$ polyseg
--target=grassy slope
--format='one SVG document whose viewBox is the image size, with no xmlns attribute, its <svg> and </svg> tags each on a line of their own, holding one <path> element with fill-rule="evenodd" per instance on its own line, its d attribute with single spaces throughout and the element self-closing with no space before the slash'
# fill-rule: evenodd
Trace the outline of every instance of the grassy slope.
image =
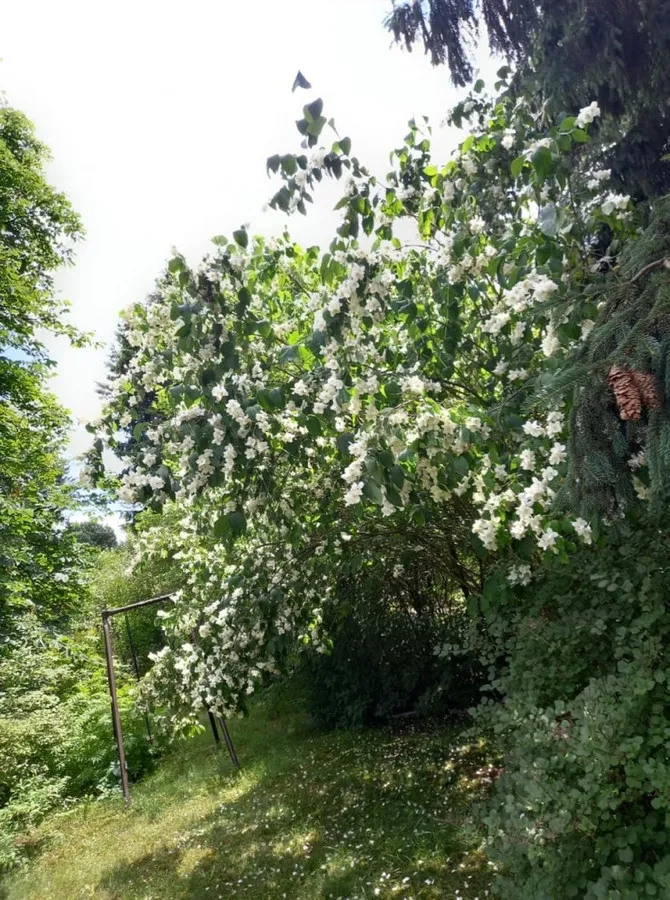
<svg viewBox="0 0 670 900">
<path fill-rule="evenodd" d="M 133 788 L 133 805 L 127 812 L 117 799 L 86 804 L 49 818 L 34 836 L 38 848 L 33 862 L 0 891 L 8 899 L 73 900 L 77 898 L 253 898 L 257 900 L 317 898 L 485 898 L 490 872 L 468 822 L 468 805 L 478 789 L 470 774 L 483 762 L 479 749 L 459 745 L 455 733 L 385 730 L 356 733 L 319 734 L 312 732 L 305 716 L 267 701 L 257 705 L 249 720 L 230 722 L 243 769 L 234 774 L 224 748 L 216 752 L 209 734 L 178 746 L 153 775 Z"/>
</svg>

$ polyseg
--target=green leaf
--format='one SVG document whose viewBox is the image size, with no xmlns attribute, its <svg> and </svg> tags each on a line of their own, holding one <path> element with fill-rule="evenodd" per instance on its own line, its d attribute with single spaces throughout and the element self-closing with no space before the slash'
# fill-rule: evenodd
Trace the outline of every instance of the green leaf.
<svg viewBox="0 0 670 900">
<path fill-rule="evenodd" d="M 556 206 L 553 202 L 549 202 L 540 208 L 538 215 L 538 227 L 543 234 L 549 237 L 555 237 L 557 232 L 557 227 L 558 215 Z"/>
<path fill-rule="evenodd" d="M 338 143 L 343 155 L 349 156 L 351 149 L 351 140 L 349 137 L 341 138 Z"/>
<path fill-rule="evenodd" d="M 309 122 L 314 122 L 322 117 L 323 105 L 323 99 L 318 98 L 311 103 L 306 105 L 303 109 L 305 117 Z"/>
<path fill-rule="evenodd" d="M 299 69 L 294 80 L 292 88 L 292 93 L 298 88 L 305 89 L 309 89 L 313 86 L 311 84 Z"/>
<path fill-rule="evenodd" d="M 402 391 L 400 385 L 396 382 L 390 382 L 383 386 L 383 392 L 389 401 L 393 404 L 397 403 L 402 395 Z"/>
<path fill-rule="evenodd" d="M 468 474 L 469 470 L 469 462 L 466 456 L 461 455 L 454 458 L 453 461 L 453 468 L 456 474 L 462 477 L 464 477 Z"/>
<path fill-rule="evenodd" d="M 587 132 L 582 129 L 577 128 L 573 130 L 572 135 L 573 140 L 577 143 L 585 143 L 589 140 Z"/>
<path fill-rule="evenodd" d="M 233 232 L 233 237 L 235 241 L 240 247 L 245 248 L 248 246 L 248 234 L 246 228 L 242 228 Z"/>
<path fill-rule="evenodd" d="M 217 519 L 214 525 L 214 536 L 217 538 L 222 538 L 229 534 L 231 529 L 228 515 L 224 514 Z"/>
<path fill-rule="evenodd" d="M 274 388 L 268 391 L 268 398 L 269 402 L 274 409 L 278 409 L 284 406 L 284 398 L 282 390 L 279 388 Z"/>
<path fill-rule="evenodd" d="M 366 479 L 364 483 L 363 494 L 379 506 L 383 505 L 384 499 L 380 486 L 377 482 L 371 479 Z"/>
<path fill-rule="evenodd" d="M 404 469 L 400 466 L 396 464 L 390 469 L 389 475 L 391 482 L 399 488 L 403 487 L 405 480 L 405 474 Z"/>
<path fill-rule="evenodd" d="M 512 176 L 515 178 L 519 177 L 525 165 L 526 160 L 522 157 L 516 157 L 512 162 L 510 168 Z"/>
<path fill-rule="evenodd" d="M 279 355 L 279 362 L 284 363 L 294 361 L 299 357 L 299 345 L 295 344 L 283 348 Z"/>
<path fill-rule="evenodd" d="M 319 418 L 315 415 L 311 415 L 307 418 L 306 425 L 307 429 L 310 436 L 315 437 L 319 436 L 322 431 L 321 422 Z"/>
<path fill-rule="evenodd" d="M 547 177 L 550 173 L 553 165 L 553 160 L 551 152 L 548 147 L 539 147 L 533 154 L 531 160 L 533 166 L 538 175 L 543 179 Z"/>
<path fill-rule="evenodd" d="M 290 176 L 295 174 L 298 167 L 296 157 L 291 154 L 287 154 L 281 157 L 281 164 L 282 168 L 286 175 Z"/>
<path fill-rule="evenodd" d="M 231 532 L 235 536 L 240 536 L 246 532 L 247 525 L 246 518 L 243 512 L 239 511 L 231 513 L 227 516 Z"/>
<path fill-rule="evenodd" d="M 337 434 L 336 441 L 336 445 L 340 453 L 344 456 L 349 456 L 349 448 L 354 439 L 354 435 L 348 432 Z"/>
</svg>

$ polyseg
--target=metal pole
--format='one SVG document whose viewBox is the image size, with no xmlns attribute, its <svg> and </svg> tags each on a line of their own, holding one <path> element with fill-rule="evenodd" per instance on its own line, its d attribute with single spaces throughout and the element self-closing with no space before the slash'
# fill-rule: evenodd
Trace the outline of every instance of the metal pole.
<svg viewBox="0 0 670 900">
<path fill-rule="evenodd" d="M 129 621 L 127 611 L 124 615 L 126 628 L 136 679 L 139 683 L 140 679 L 140 673 L 136 650 Z M 146 726 L 148 742 L 153 743 L 153 739 L 148 712 L 145 711 L 144 716 Z"/>
<path fill-rule="evenodd" d="M 216 721 L 214 716 L 211 711 L 212 710 L 207 709 L 210 723 L 214 738 L 215 742 L 219 745 L 220 739 L 217 729 Z"/>
<path fill-rule="evenodd" d="M 120 767 L 121 781 L 125 803 L 130 804 L 130 794 L 124 747 L 123 736 L 117 696 L 112 653 L 112 639 L 109 620 L 107 613 L 102 612 L 102 623 L 105 645 L 106 659 L 108 680 L 111 699 L 112 717 Z"/>
<path fill-rule="evenodd" d="M 225 720 L 219 716 L 218 719 L 231 760 L 235 768 L 240 769 L 239 761 L 230 735 Z"/>
</svg>

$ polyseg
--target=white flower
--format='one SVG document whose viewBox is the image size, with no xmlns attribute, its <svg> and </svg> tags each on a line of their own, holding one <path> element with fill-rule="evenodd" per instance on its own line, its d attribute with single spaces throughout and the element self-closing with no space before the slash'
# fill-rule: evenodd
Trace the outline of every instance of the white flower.
<svg viewBox="0 0 670 900">
<path fill-rule="evenodd" d="M 497 548 L 496 533 L 496 523 L 489 519 L 480 518 L 474 522 L 472 529 L 474 533 L 478 536 L 484 545 L 489 550 L 494 550 Z"/>
<path fill-rule="evenodd" d="M 149 485 L 153 491 L 158 491 L 164 488 L 165 484 L 164 479 L 158 476 L 151 476 L 148 481 Z"/>
<path fill-rule="evenodd" d="M 557 532 L 550 528 L 542 533 L 538 540 L 538 545 L 542 550 L 555 549 L 556 542 L 559 536 Z"/>
<path fill-rule="evenodd" d="M 521 584 L 525 586 L 529 584 L 532 578 L 532 571 L 530 566 L 526 564 L 516 566 L 512 566 L 507 577 L 508 581 L 513 585 Z"/>
<path fill-rule="evenodd" d="M 581 339 L 585 340 L 591 332 L 595 326 L 595 321 L 588 319 L 582 321 L 581 326 Z"/>
<path fill-rule="evenodd" d="M 510 370 L 508 375 L 510 381 L 523 380 L 529 376 L 526 370 L 522 368 L 519 369 Z"/>
<path fill-rule="evenodd" d="M 455 187 L 453 183 L 449 181 L 445 181 L 442 188 L 442 192 L 445 200 L 449 201 L 453 199 L 455 195 Z"/>
<path fill-rule="evenodd" d="M 294 177 L 296 183 L 299 188 L 304 188 L 307 181 L 308 175 L 307 171 L 303 169 L 298 169 Z"/>
<path fill-rule="evenodd" d="M 524 423 L 523 428 L 524 433 L 530 436 L 535 437 L 542 437 L 544 434 L 544 427 L 534 420 L 532 420 Z"/>
<path fill-rule="evenodd" d="M 557 442 L 552 445 L 549 457 L 549 463 L 552 465 L 557 465 L 563 462 L 567 459 L 567 455 L 566 446 L 561 443 Z"/>
<path fill-rule="evenodd" d="M 402 386 L 405 391 L 411 394 L 419 395 L 423 393 L 425 389 L 425 385 L 422 379 L 417 376 L 410 376 L 402 379 Z"/>
<path fill-rule="evenodd" d="M 630 199 L 628 195 L 610 193 L 601 205 L 602 213 L 609 216 L 614 210 L 623 210 L 627 209 Z"/>
<path fill-rule="evenodd" d="M 478 170 L 476 160 L 469 155 L 467 155 L 462 158 L 462 164 L 463 168 L 467 175 L 472 176 L 476 174 Z"/>
<path fill-rule="evenodd" d="M 324 163 L 327 154 L 327 150 L 323 148 L 318 148 L 320 149 L 314 150 L 310 158 L 310 166 L 318 168 L 322 167 Z"/>
<path fill-rule="evenodd" d="M 520 457 L 520 464 L 521 468 L 525 470 L 530 471 L 534 470 L 536 463 L 535 454 L 531 449 L 526 449 L 521 452 Z"/>
<path fill-rule="evenodd" d="M 353 482 L 344 497 L 345 506 L 353 505 L 359 502 L 362 496 L 363 488 L 363 481 Z"/>
<path fill-rule="evenodd" d="M 588 125 L 597 117 L 601 115 L 601 111 L 596 101 L 592 101 L 588 106 L 581 109 L 576 119 L 576 127 L 583 128 Z"/>
<path fill-rule="evenodd" d="M 637 477 L 633 477 L 633 484 L 636 495 L 640 500 L 648 500 L 650 495 L 649 488 Z"/>
<path fill-rule="evenodd" d="M 591 190 L 599 190 L 603 182 L 609 180 L 611 176 L 611 169 L 604 170 L 601 170 L 593 173 L 593 177 L 587 182 L 587 187 Z"/>
<path fill-rule="evenodd" d="M 58 582 L 64 583 L 69 581 L 69 575 L 65 573 L 61 572 L 54 573 L 54 580 Z"/>
<path fill-rule="evenodd" d="M 545 356 L 550 357 L 552 356 L 561 349 L 560 342 L 553 328 L 550 326 L 547 330 L 546 334 L 541 343 L 542 349 Z"/>
<path fill-rule="evenodd" d="M 470 231 L 474 234 L 479 234 L 483 232 L 486 227 L 486 223 L 484 219 L 480 216 L 476 216 L 471 219 L 469 223 L 469 227 Z"/>
<path fill-rule="evenodd" d="M 305 382 L 301 379 L 294 384 L 293 389 L 294 393 L 302 397 L 309 395 L 309 388 Z"/>
<path fill-rule="evenodd" d="M 515 325 L 512 331 L 511 336 L 511 340 L 514 345 L 518 345 L 523 340 L 525 333 L 526 327 L 526 323 L 522 321 L 518 321 Z"/>
<path fill-rule="evenodd" d="M 511 129 L 505 129 L 501 142 L 502 146 L 507 150 L 511 149 L 514 145 L 515 141 L 515 132 Z"/>
<path fill-rule="evenodd" d="M 493 370 L 493 374 L 500 377 L 506 373 L 509 367 L 509 362 L 499 361 Z"/>
<path fill-rule="evenodd" d="M 576 518 L 572 523 L 574 529 L 577 535 L 582 538 L 585 544 L 590 545 L 592 542 L 592 527 L 582 518 Z"/>
</svg>

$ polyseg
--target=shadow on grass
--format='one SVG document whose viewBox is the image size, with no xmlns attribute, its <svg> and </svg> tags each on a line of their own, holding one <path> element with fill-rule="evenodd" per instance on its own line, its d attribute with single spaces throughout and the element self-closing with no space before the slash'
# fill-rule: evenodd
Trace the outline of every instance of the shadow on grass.
<svg viewBox="0 0 670 900">
<path fill-rule="evenodd" d="M 490 881 L 486 860 L 476 849 L 480 839 L 469 823 L 468 807 L 477 789 L 471 775 L 484 761 L 481 748 L 459 748 L 454 734 L 413 730 L 313 735 L 300 726 L 289 733 L 281 723 L 263 721 L 263 744 L 252 734 L 238 743 L 244 768 L 240 776 L 226 774 L 223 789 L 220 774 L 228 763 L 224 748 L 210 770 L 211 790 L 232 798 L 153 851 L 107 870 L 96 886 L 99 896 L 119 898 L 239 897 L 254 900 L 367 897 L 444 898 L 459 892 L 462 898 L 482 897 Z M 189 779 L 182 768 L 178 793 L 170 793 L 175 762 L 153 781 L 151 801 L 139 800 L 137 813 L 154 820 L 163 803 L 180 803 L 180 790 L 187 797 Z M 190 760 L 202 783 L 203 760 Z M 211 753 L 200 747 L 198 756 Z"/>
</svg>

